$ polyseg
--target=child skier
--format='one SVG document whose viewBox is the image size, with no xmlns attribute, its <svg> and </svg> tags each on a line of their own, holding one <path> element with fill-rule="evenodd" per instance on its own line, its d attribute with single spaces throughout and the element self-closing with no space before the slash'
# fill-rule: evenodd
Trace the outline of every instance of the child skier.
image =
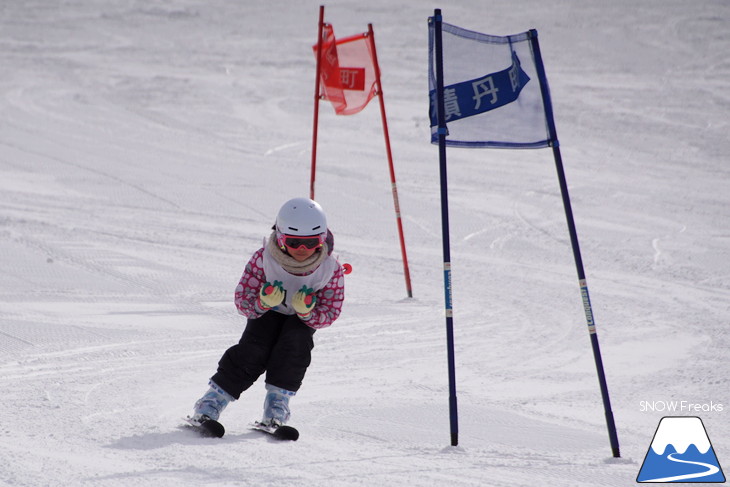
<svg viewBox="0 0 730 487">
<path fill-rule="evenodd" d="M 342 267 L 332 254 L 334 237 L 328 228 L 325 214 L 320 205 L 309 198 L 296 198 L 286 202 L 279 211 L 271 236 L 264 240 L 264 247 L 255 252 L 246 266 L 235 292 L 235 305 L 240 313 L 249 319 L 239 343 L 229 348 L 220 359 L 217 371 L 210 380 L 209 389 L 196 403 L 191 421 L 201 423 L 208 419 L 217 420 L 229 402 L 236 400 L 266 371 L 266 393 L 262 423 L 275 427 L 285 424 L 290 417 L 289 400 L 299 389 L 311 360 L 314 331 L 331 325 L 338 317 L 344 300 L 344 280 Z"/>
</svg>

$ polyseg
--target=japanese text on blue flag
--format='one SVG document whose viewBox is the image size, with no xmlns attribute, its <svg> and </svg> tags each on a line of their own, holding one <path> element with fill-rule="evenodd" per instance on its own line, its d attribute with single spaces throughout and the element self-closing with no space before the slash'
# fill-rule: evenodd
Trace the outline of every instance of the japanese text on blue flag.
<svg viewBox="0 0 730 487">
<path fill-rule="evenodd" d="M 481 77 L 447 86 L 444 89 L 444 119 L 448 122 L 480 114 L 504 106 L 517 100 L 522 89 L 530 80 L 529 76 L 522 70 L 518 56 L 513 51 L 512 56 L 512 65 L 507 69 Z M 436 90 L 431 90 L 430 95 L 430 121 L 432 127 L 438 125 L 436 102 Z"/>
</svg>

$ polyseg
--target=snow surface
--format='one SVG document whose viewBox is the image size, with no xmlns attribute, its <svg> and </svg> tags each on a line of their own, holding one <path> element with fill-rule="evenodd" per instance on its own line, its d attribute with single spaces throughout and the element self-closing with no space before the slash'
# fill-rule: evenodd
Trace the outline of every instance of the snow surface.
<svg viewBox="0 0 730 487">
<path fill-rule="evenodd" d="M 340 37 L 375 28 L 415 297 L 406 296 L 377 102 L 353 117 L 336 117 L 328 105 L 321 103 L 317 195 L 328 213 L 341 261 L 351 263 L 345 310 L 334 326 L 317 333 L 313 364 L 292 407 L 301 440 L 280 444 L 245 428 L 262 413 L 263 385 L 258 383 L 223 414 L 228 433 L 223 439 L 203 439 L 180 427 L 226 348 L 237 341 L 244 325 L 231 300 L 245 262 L 267 234 L 282 201 L 308 193 L 314 78 L 311 44 L 316 40 L 318 1 L 237 2 L 218 0 L 4 0 L 0 10 L 0 484 L 11 486 L 243 485 L 382 486 L 632 486 L 662 415 L 701 415 L 721 464 L 730 458 L 730 334 L 730 166 L 730 3 L 723 0 L 433 1 L 342 0 L 327 6 L 326 17 Z M 537 28 L 553 97 L 557 124 L 623 457 L 613 460 L 551 151 L 449 150 L 449 183 L 460 444 L 450 447 L 437 147 L 429 144 L 427 93 L 427 17 L 442 7 L 446 22 L 499 36 Z M 674 400 L 699 407 L 670 413 L 659 409 Z"/>
</svg>

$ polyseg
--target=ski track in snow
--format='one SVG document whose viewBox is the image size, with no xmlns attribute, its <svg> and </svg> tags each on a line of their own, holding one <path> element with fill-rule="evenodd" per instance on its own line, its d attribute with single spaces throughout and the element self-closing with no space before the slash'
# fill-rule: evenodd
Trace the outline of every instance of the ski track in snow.
<svg viewBox="0 0 730 487">
<path fill-rule="evenodd" d="M 308 193 L 317 4 L 287 0 L 274 10 L 266 3 L 184 0 L 171 4 L 133 0 L 5 3 L 0 10 L 0 271 L 0 484 L 16 487 L 165 485 L 274 486 L 613 486 L 632 485 L 662 412 L 640 412 L 640 400 L 724 404 L 722 412 L 700 412 L 720 459 L 730 453 L 729 389 L 730 235 L 725 226 L 730 205 L 727 128 L 730 105 L 730 5 L 719 0 L 695 4 L 679 1 L 550 3 L 494 1 L 486 8 L 474 0 L 438 4 L 341 1 L 325 9 L 340 38 L 374 25 L 415 298 L 406 298 L 377 102 L 353 117 L 336 117 L 324 102 L 320 106 L 316 195 L 327 211 L 341 261 L 352 264 L 344 313 L 333 327 L 317 332 L 312 366 L 293 404 L 292 422 L 303 434 L 296 443 L 281 443 L 246 428 L 261 412 L 264 385 L 257 383 L 224 413 L 225 438 L 205 440 L 181 426 L 224 350 L 238 340 L 245 322 L 232 305 L 233 291 L 247 259 L 261 244 L 282 201 Z M 538 28 L 623 458 L 612 459 L 555 170 L 549 151 L 449 151 L 449 188 L 460 443 L 450 447 L 437 149 L 429 143 L 427 116 L 427 17 L 442 7 L 446 22 L 498 36 Z"/>
</svg>

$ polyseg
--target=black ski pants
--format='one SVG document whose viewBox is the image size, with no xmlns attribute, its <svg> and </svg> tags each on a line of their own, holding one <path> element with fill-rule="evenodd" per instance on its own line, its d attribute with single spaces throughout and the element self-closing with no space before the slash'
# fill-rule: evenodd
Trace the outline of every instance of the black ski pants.
<svg viewBox="0 0 730 487">
<path fill-rule="evenodd" d="M 271 310 L 256 319 L 249 319 L 239 343 L 228 349 L 220 359 L 217 372 L 211 379 L 237 400 L 241 393 L 248 388 L 266 371 L 266 383 L 290 391 L 298 391 L 311 361 L 311 351 L 313 347 L 313 335 L 315 330 L 307 326 L 295 315 L 284 315 Z"/>
</svg>

